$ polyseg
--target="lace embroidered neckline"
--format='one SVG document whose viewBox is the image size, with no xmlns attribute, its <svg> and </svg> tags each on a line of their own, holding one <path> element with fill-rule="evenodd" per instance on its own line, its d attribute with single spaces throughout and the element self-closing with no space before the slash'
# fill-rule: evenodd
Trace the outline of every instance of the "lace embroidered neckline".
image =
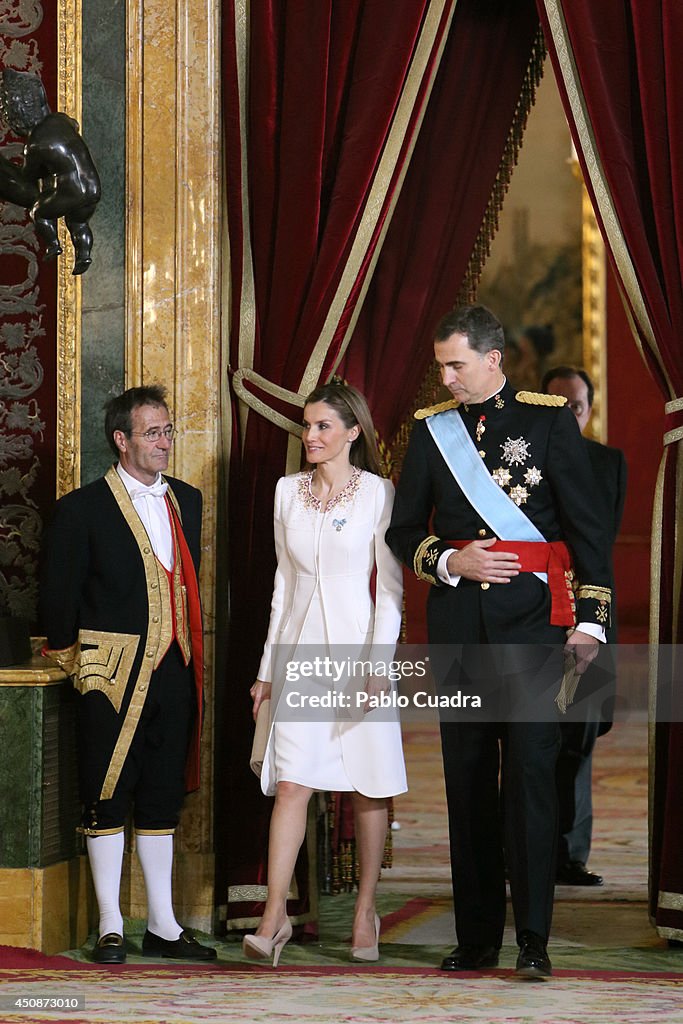
<svg viewBox="0 0 683 1024">
<path fill-rule="evenodd" d="M 358 467 L 354 467 L 352 475 L 347 484 L 326 504 L 325 513 L 343 503 L 348 503 L 355 495 L 360 484 L 361 476 L 361 471 Z M 314 471 L 302 474 L 299 484 L 299 494 L 305 507 L 310 510 L 319 511 L 323 510 L 322 500 L 313 494 L 311 487 Z"/>
</svg>

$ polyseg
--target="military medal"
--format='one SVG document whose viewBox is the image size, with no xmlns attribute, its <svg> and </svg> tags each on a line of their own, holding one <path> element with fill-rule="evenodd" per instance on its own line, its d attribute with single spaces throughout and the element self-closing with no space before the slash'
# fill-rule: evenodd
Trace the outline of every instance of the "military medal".
<svg viewBox="0 0 683 1024">
<path fill-rule="evenodd" d="M 522 486 L 518 485 L 510 488 L 509 494 L 513 502 L 518 506 L 525 504 L 529 496 L 527 489 Z"/>
<path fill-rule="evenodd" d="M 502 460 L 509 465 L 523 465 L 530 456 L 529 448 L 530 444 L 521 437 L 512 440 L 509 436 L 506 441 L 500 445 L 502 452 Z"/>
<path fill-rule="evenodd" d="M 480 442 L 482 437 L 486 430 L 485 425 L 486 415 L 481 415 L 478 420 L 475 433 L 477 442 Z"/>
</svg>

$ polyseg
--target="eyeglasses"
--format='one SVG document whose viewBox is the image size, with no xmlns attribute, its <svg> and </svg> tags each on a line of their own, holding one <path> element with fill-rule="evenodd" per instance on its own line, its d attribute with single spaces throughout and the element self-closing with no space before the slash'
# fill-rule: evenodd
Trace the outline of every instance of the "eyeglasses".
<svg viewBox="0 0 683 1024">
<path fill-rule="evenodd" d="M 151 428 L 145 432 L 141 433 L 132 431 L 128 432 L 129 436 L 138 436 L 142 438 L 147 442 L 152 443 L 156 443 L 163 437 L 172 442 L 177 435 L 177 430 L 172 424 L 163 429 L 157 428 Z"/>
</svg>

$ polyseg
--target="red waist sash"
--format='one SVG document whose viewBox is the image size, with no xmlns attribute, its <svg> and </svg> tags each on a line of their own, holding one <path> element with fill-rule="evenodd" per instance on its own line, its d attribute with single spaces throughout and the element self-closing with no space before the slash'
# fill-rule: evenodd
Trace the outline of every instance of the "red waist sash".
<svg viewBox="0 0 683 1024">
<path fill-rule="evenodd" d="M 521 566 L 521 572 L 542 572 L 547 573 L 551 599 L 550 625 L 571 627 L 575 625 L 575 606 L 573 590 L 571 584 L 571 559 L 569 550 L 563 541 L 547 542 L 513 541 L 497 540 L 494 544 L 487 548 L 488 551 L 503 551 L 516 554 Z M 455 548 L 460 549 L 470 544 L 471 540 L 455 540 L 446 542 Z"/>
</svg>

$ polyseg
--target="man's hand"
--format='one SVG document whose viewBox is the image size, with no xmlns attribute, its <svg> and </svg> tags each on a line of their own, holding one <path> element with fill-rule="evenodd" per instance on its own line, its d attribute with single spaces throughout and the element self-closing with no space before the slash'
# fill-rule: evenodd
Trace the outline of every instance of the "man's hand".
<svg viewBox="0 0 683 1024">
<path fill-rule="evenodd" d="M 447 561 L 447 570 L 452 575 L 459 575 L 468 579 L 491 583 L 507 583 L 518 574 L 522 567 L 515 552 L 486 550 L 496 543 L 495 537 L 484 540 L 472 542 L 459 551 L 451 553 Z M 510 542 L 513 547 L 515 542 Z"/>
<path fill-rule="evenodd" d="M 565 646 L 565 657 L 570 657 L 575 660 L 576 670 L 579 674 L 583 674 L 597 655 L 600 644 L 599 640 L 593 636 L 574 629 L 568 637 Z"/>
<path fill-rule="evenodd" d="M 250 694 L 253 700 L 253 716 L 255 722 L 256 720 L 259 708 L 263 701 L 271 698 L 271 683 L 258 680 L 250 688 Z"/>
</svg>

